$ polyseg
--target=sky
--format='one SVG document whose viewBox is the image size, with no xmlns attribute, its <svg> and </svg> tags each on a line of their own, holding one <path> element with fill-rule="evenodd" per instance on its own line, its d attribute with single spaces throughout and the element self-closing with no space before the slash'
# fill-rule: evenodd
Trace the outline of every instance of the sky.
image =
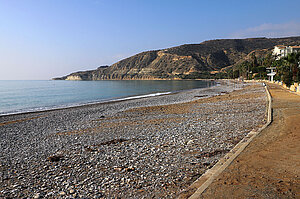
<svg viewBox="0 0 300 199">
<path fill-rule="evenodd" d="M 110 65 L 120 60 L 143 51 L 162 49 L 189 43 L 200 43 L 206 40 L 234 38 L 267 37 L 277 37 L 300 36 L 300 0 L 281 1 L 275 0 L 166 0 L 0 0 L 0 80 L 46 80 L 78 71 L 95 69 L 102 65 Z"/>
</svg>

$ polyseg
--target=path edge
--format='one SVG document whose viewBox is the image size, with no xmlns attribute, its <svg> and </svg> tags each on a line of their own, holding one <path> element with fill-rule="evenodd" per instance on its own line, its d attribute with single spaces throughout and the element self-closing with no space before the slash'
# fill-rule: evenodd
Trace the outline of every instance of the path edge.
<svg viewBox="0 0 300 199">
<path fill-rule="evenodd" d="M 196 199 L 201 197 L 201 195 L 216 178 L 229 166 L 232 162 L 249 144 L 258 134 L 268 126 L 271 124 L 272 120 L 272 98 L 267 85 L 265 85 L 265 90 L 267 94 L 268 105 L 267 108 L 267 123 L 256 131 L 253 131 L 249 132 L 247 136 L 246 136 L 232 149 L 222 158 L 210 169 L 208 170 L 195 181 L 177 197 L 179 199 L 188 198 L 182 195 L 190 190 L 194 190 L 197 188 L 197 189 L 192 195 L 188 197 L 190 199 Z"/>
</svg>

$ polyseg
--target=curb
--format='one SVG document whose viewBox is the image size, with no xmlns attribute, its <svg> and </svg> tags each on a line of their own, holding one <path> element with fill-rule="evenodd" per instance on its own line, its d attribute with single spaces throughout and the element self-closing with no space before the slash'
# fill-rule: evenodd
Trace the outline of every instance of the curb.
<svg viewBox="0 0 300 199">
<path fill-rule="evenodd" d="M 272 122 L 272 99 L 269 91 L 266 85 L 265 88 L 267 95 L 268 102 L 267 113 L 267 123 L 262 127 L 256 131 L 252 131 L 245 137 L 229 152 L 215 164 L 212 168 L 208 170 L 191 185 L 186 189 L 186 191 L 198 189 L 188 198 L 191 199 L 196 199 L 201 197 L 201 195 L 208 187 L 218 176 L 223 171 L 229 166 L 232 162 L 249 144 L 254 138 Z M 178 199 L 185 198 L 185 197 L 179 195 Z"/>
</svg>

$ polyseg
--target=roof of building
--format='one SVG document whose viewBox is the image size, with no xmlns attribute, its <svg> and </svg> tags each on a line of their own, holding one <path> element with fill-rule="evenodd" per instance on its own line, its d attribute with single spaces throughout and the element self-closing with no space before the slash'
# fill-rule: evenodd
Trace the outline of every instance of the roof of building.
<svg viewBox="0 0 300 199">
<path fill-rule="evenodd" d="M 291 48 L 300 48 L 300 46 L 291 46 Z"/>
<path fill-rule="evenodd" d="M 280 45 L 276 45 L 278 46 L 274 46 L 277 47 L 279 49 L 284 49 L 288 46 Z"/>
</svg>

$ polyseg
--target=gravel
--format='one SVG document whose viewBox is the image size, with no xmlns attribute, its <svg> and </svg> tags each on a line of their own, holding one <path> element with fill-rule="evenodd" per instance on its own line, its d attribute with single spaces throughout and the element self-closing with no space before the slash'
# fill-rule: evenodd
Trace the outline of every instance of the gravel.
<svg viewBox="0 0 300 199">
<path fill-rule="evenodd" d="M 222 81 L 218 86 L 202 89 L 189 90 L 167 95 L 92 105 L 40 112 L 5 116 L 0 116 L 0 198 L 170 198 L 174 198 L 213 165 L 253 129 L 257 128 L 265 123 L 266 113 L 266 96 L 262 85 L 235 84 L 231 82 Z"/>
</svg>

